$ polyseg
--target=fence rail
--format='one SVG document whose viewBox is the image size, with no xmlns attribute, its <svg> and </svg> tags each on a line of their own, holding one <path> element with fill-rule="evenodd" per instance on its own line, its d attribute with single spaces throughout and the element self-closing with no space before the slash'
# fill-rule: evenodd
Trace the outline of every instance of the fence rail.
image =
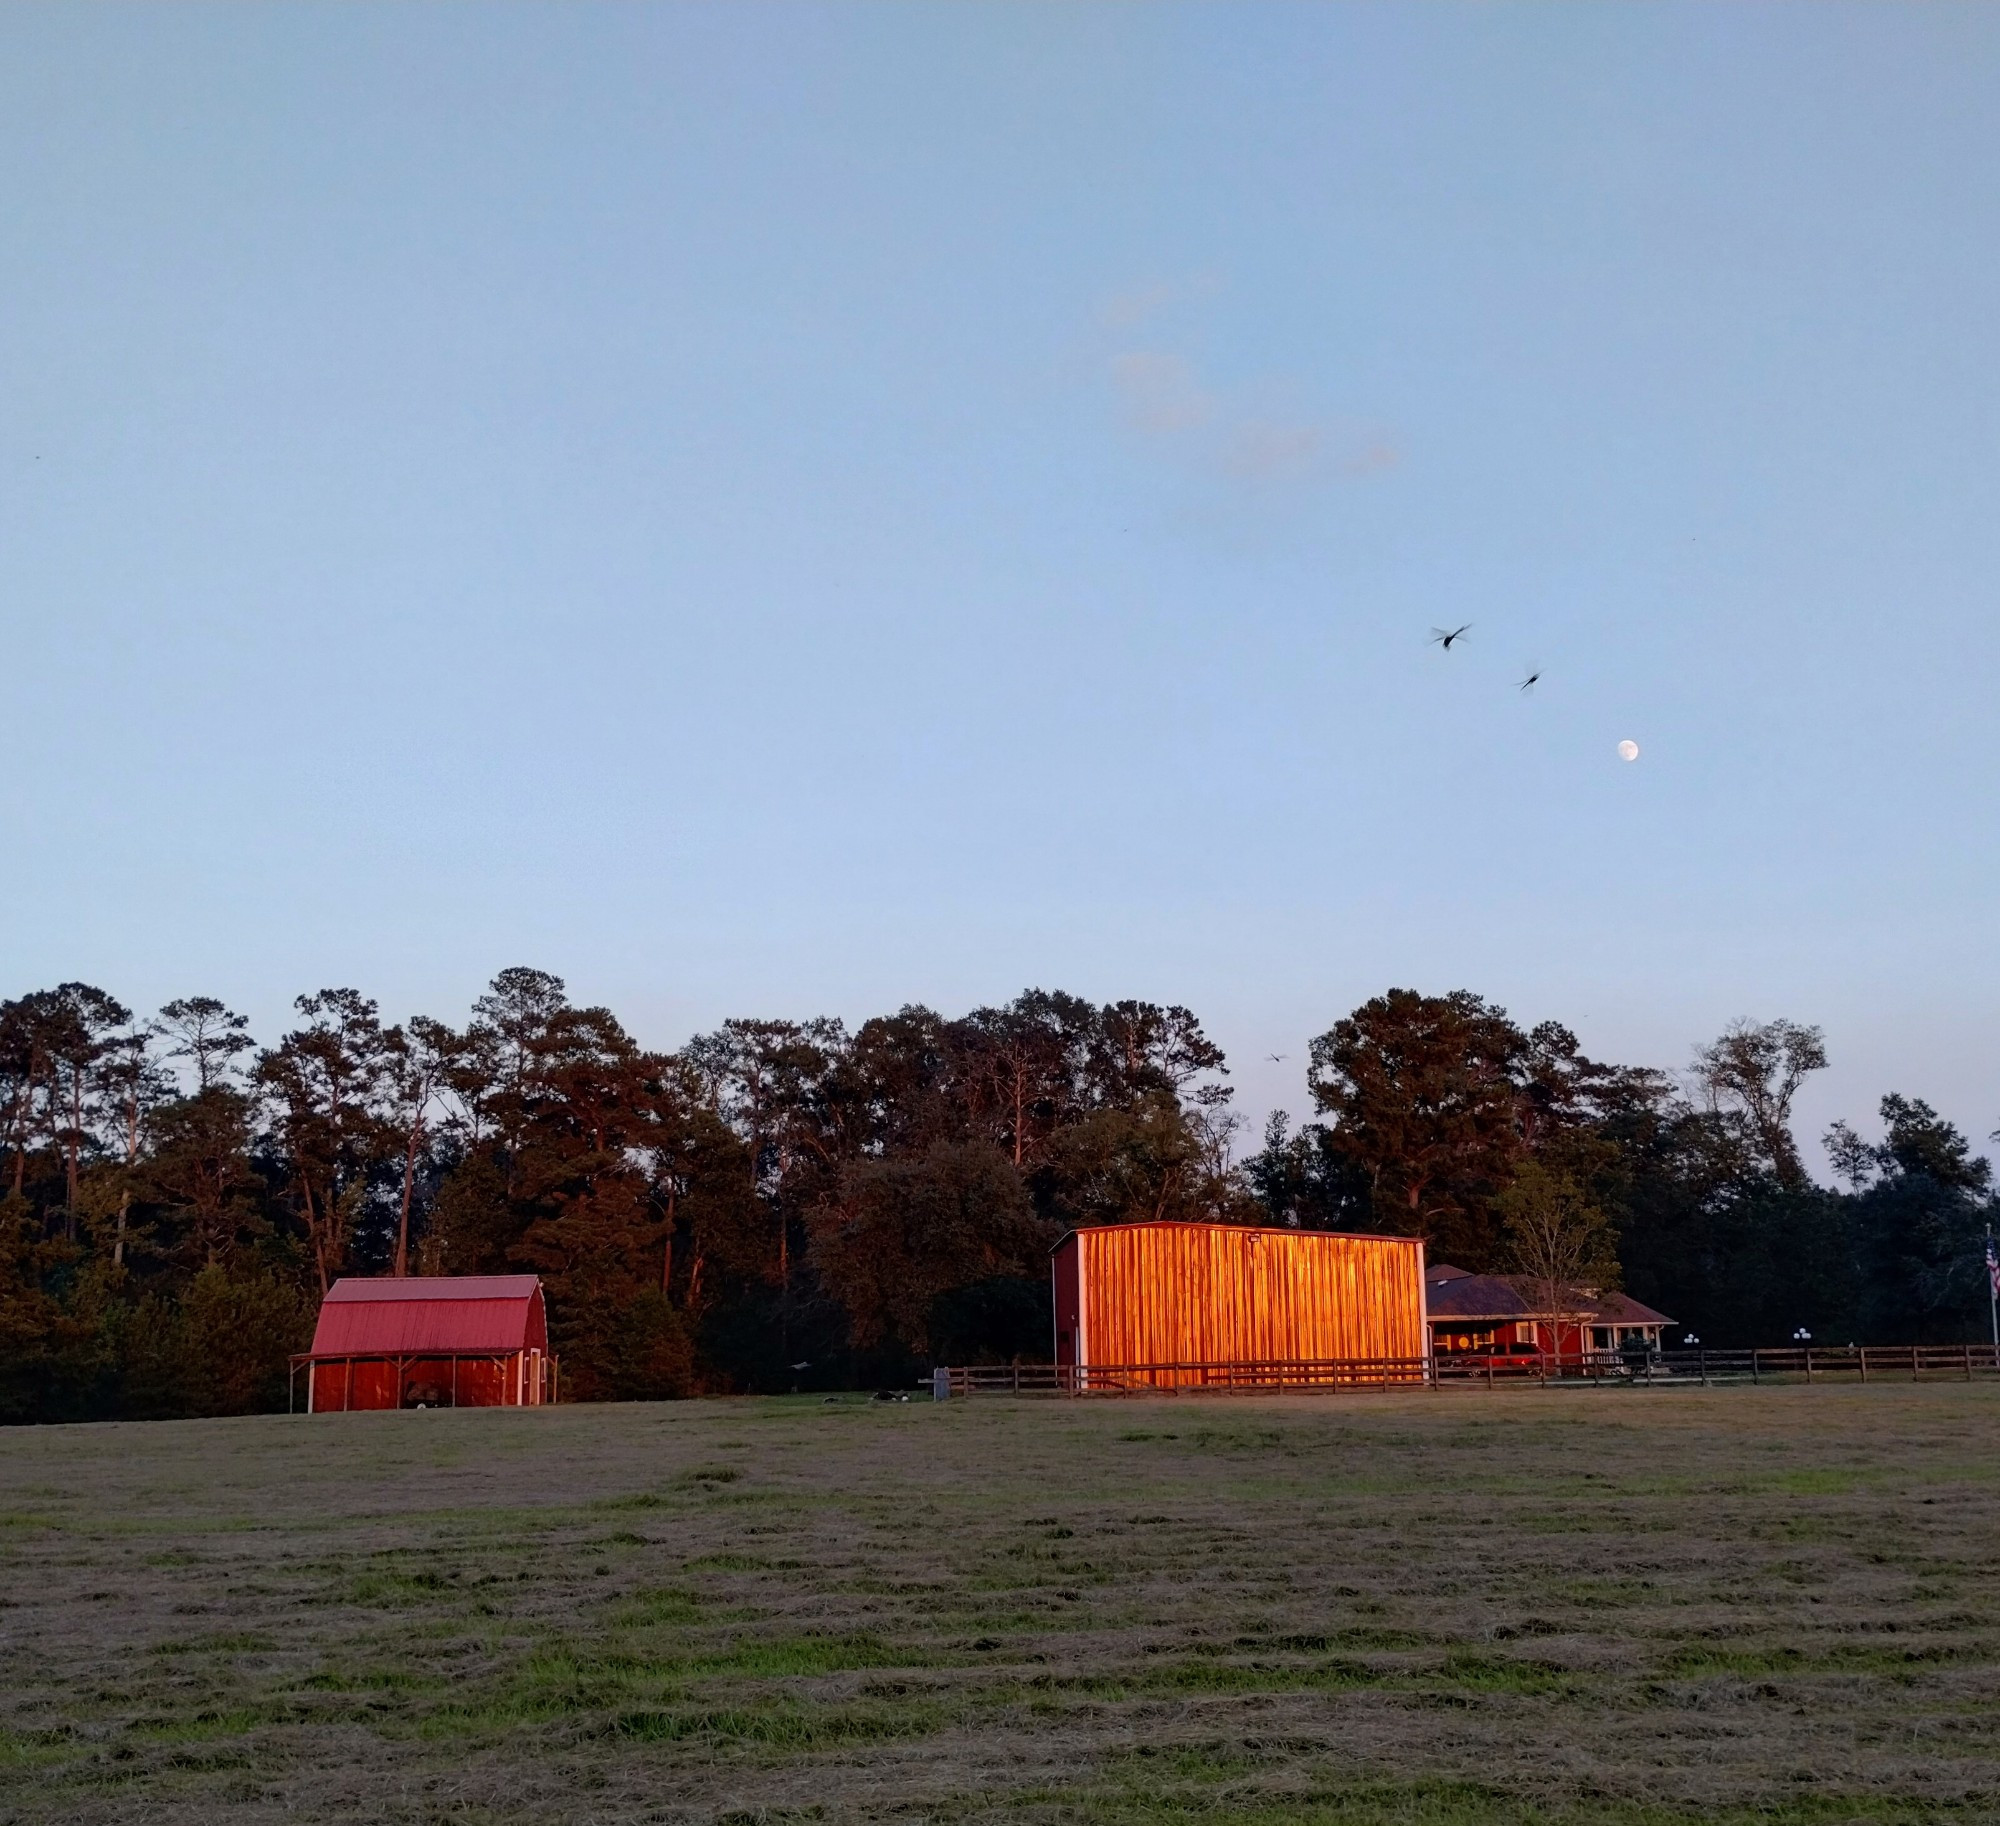
<svg viewBox="0 0 2000 1826">
<path fill-rule="evenodd" d="M 2000 1375 L 2000 1350 L 1990 1344 L 1943 1346 L 1777 1347 L 1736 1350 L 1615 1351 L 1522 1355 L 1450 1353 L 1428 1358 L 1372 1358 L 1195 1364 L 1079 1365 L 1033 1364 L 953 1366 L 936 1370 L 931 1387 L 938 1398 L 999 1394 L 1072 1396 L 1183 1393 L 1353 1392 L 1468 1386 L 1485 1388 L 1585 1384 L 1609 1386 L 1952 1379 Z"/>
</svg>

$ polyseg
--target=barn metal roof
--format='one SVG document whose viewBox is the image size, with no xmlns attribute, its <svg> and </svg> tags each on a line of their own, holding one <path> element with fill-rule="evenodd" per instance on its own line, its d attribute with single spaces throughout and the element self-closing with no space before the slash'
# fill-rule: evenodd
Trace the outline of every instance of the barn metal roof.
<svg viewBox="0 0 2000 1826">
<path fill-rule="evenodd" d="M 1077 1226 L 1065 1231 L 1050 1247 L 1051 1255 L 1060 1250 L 1073 1238 L 1087 1233 L 1156 1230 L 1175 1232 L 1212 1231 L 1251 1237 L 1274 1236 L 1292 1239 L 1331 1239 L 1420 1246 L 1420 1238 L 1399 1234 L 1330 1231 L 1294 1226 L 1256 1225 L 1200 1220 L 1164 1219 L 1144 1219 L 1123 1222 Z"/>
<path fill-rule="evenodd" d="M 346 1277 L 336 1282 L 326 1295 L 315 1332 L 312 1356 L 505 1352 L 548 1348 L 545 1308 L 539 1279 L 534 1275 L 447 1277 Z"/>
</svg>

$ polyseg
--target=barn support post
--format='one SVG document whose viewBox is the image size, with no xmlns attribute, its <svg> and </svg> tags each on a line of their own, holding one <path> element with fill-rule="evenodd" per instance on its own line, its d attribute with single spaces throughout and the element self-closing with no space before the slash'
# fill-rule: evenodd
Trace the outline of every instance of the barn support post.
<svg viewBox="0 0 2000 1826">
<path fill-rule="evenodd" d="M 459 1358 L 455 1353 L 451 1358 L 451 1383 L 450 1387 L 451 1399 L 451 1405 L 455 1411 L 457 1403 Z"/>
<path fill-rule="evenodd" d="M 345 1361 L 345 1376 L 342 1412 L 352 1411 L 352 1403 L 354 1376 L 354 1358 L 348 1357 Z"/>
</svg>

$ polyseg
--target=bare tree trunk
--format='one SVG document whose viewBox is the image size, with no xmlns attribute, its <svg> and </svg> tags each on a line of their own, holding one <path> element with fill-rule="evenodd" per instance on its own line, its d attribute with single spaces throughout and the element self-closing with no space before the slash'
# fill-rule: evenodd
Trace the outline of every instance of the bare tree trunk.
<svg viewBox="0 0 2000 1826">
<path fill-rule="evenodd" d="M 136 1075 L 133 1090 L 128 1102 L 125 1164 L 128 1182 L 122 1194 L 119 1208 L 113 1254 L 114 1266 L 123 1267 L 129 1209 L 131 1202 L 129 1176 L 137 1158 L 139 1143 L 139 1101 Z"/>
<path fill-rule="evenodd" d="M 414 1164 L 422 1134 L 421 1104 L 418 1115 L 412 1124 L 407 1147 L 402 1189 L 394 1273 L 400 1279 L 408 1274 L 408 1253 L 409 1225 L 413 1194 Z"/>
<path fill-rule="evenodd" d="M 28 1121 L 32 1105 L 33 1078 L 31 1070 L 24 1080 L 15 1104 L 13 1125 L 15 1146 L 12 1182 L 12 1195 L 17 1198 L 23 1196 Z"/>
<path fill-rule="evenodd" d="M 79 1157 L 81 1129 L 82 1071 L 80 1066 L 72 1066 L 72 1119 L 67 1138 L 65 1231 L 66 1240 L 74 1242 L 76 1235 L 76 1211 L 79 1182 Z"/>
<path fill-rule="evenodd" d="M 316 1270 L 323 1298 L 329 1289 L 327 1238 L 315 1213 L 309 1176 L 302 1168 L 298 1177 L 305 1203 L 308 1232 L 313 1242 Z"/>
</svg>

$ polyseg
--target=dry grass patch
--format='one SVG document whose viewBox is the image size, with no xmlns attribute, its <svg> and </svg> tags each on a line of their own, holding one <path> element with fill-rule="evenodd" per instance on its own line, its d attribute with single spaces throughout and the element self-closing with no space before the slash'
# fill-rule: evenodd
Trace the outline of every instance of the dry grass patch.
<svg viewBox="0 0 2000 1826">
<path fill-rule="evenodd" d="M 1905 1388 L 1461 1393 L 1221 1402 L 870 1404 L 792 1400 L 548 1411 L 395 1414 L 43 1430 L 0 1435 L 0 1820 L 11 1822 L 513 1821 L 1252 1822 L 1269 1826 L 1872 1825 L 2000 1819 L 2000 1524 L 1993 1504 L 2000 1388 Z"/>
</svg>

